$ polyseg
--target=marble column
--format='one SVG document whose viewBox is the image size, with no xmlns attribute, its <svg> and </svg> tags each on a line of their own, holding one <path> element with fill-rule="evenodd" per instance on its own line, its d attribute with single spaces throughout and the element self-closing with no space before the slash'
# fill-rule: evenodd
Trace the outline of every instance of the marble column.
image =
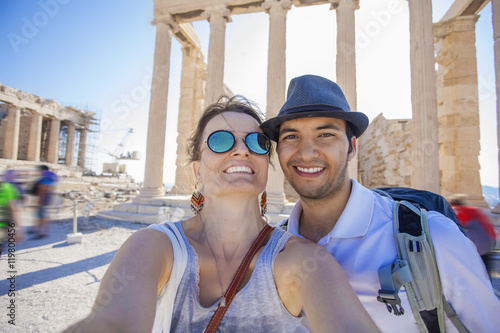
<svg viewBox="0 0 500 333">
<path fill-rule="evenodd" d="M 79 146 L 78 153 L 77 165 L 80 167 L 85 168 L 86 160 L 87 137 L 87 130 L 85 129 L 81 129 L 80 132 Z"/>
<path fill-rule="evenodd" d="M 20 126 L 21 112 L 21 108 L 12 106 L 10 105 L 7 118 L 7 126 L 5 136 L 4 149 L 3 154 L 3 158 L 8 159 L 12 159 L 16 160 L 18 155 L 19 141 Z"/>
<path fill-rule="evenodd" d="M 206 9 L 201 17 L 208 20 L 210 24 L 210 37 L 207 64 L 207 79 L 205 101 L 205 105 L 209 105 L 217 101 L 220 96 L 224 93 L 224 68 L 225 46 L 225 37 L 226 23 L 230 22 L 230 10 L 223 6 Z"/>
<path fill-rule="evenodd" d="M 337 34 L 336 74 L 336 82 L 342 89 L 350 106 L 351 110 L 357 110 L 356 66 L 355 33 L 355 10 L 359 9 L 359 0 L 330 0 L 332 7 L 336 10 Z M 358 159 L 357 154 L 349 164 L 348 168 L 350 177 L 358 180 Z"/>
<path fill-rule="evenodd" d="M 176 172 L 175 183 L 171 191 L 176 194 L 187 194 L 192 192 L 194 187 L 195 181 L 194 175 L 191 166 L 188 162 L 187 147 L 188 140 L 191 134 L 194 129 L 199 118 L 198 115 L 199 103 L 197 103 L 196 88 L 198 78 L 199 66 L 199 58 L 203 57 L 200 50 L 193 46 L 184 46 L 182 49 L 183 54 L 181 78 L 181 87 L 179 104 L 178 125 Z"/>
<path fill-rule="evenodd" d="M 30 131 L 29 136 L 28 147 L 27 160 L 32 161 L 40 161 L 41 141 L 42 124 L 43 118 L 42 114 L 34 114 L 31 118 Z"/>
<path fill-rule="evenodd" d="M 277 115 L 286 98 L 286 17 L 287 11 L 292 7 L 292 1 L 286 0 L 282 1 L 276 0 L 267 0 L 261 5 L 269 15 L 270 21 L 269 40 L 268 59 L 267 92 L 266 118 L 271 118 Z M 283 173 L 279 165 L 279 161 L 275 153 L 272 159 L 275 168 L 270 167 L 269 172 L 268 181 L 266 189 L 267 193 L 268 211 L 271 213 L 281 213 L 286 201 L 284 193 L 284 178 Z"/>
<path fill-rule="evenodd" d="M 72 122 L 68 122 L 67 129 L 67 140 L 66 145 L 65 160 L 65 164 L 69 166 L 73 166 L 74 164 L 74 160 L 75 138 L 75 132 L 76 134 L 75 124 Z"/>
<path fill-rule="evenodd" d="M 500 3 L 497 1 L 492 1 L 492 13 L 494 45 L 494 57 L 495 71 L 496 85 L 497 107 L 497 143 L 499 150 L 499 154 L 498 158 L 499 164 L 499 189 L 500 187 Z M 500 214 L 500 202 L 493 210 L 494 213 Z"/>
<path fill-rule="evenodd" d="M 432 17 L 432 5 L 431 0 L 409 0 L 410 32 L 410 55 L 411 77 L 412 125 L 412 149 L 411 153 L 412 159 L 412 169 L 411 186 L 415 188 L 440 193 L 440 184 L 438 142 L 438 129 L 435 64 Z"/>
<path fill-rule="evenodd" d="M 163 184 L 163 179 L 167 110 L 167 102 L 170 64 L 171 42 L 174 31 L 178 31 L 179 27 L 170 15 L 156 18 L 154 22 L 156 25 L 156 36 L 153 73 L 152 80 L 150 105 L 148 126 L 145 169 L 144 182 L 140 197 L 155 197 L 162 196 L 166 193 Z"/>
<path fill-rule="evenodd" d="M 483 198 L 479 172 L 480 168 L 479 162 L 480 144 L 479 109 L 477 67 L 475 40 L 475 25 L 479 17 L 478 15 L 470 15 L 456 17 L 447 21 L 434 23 L 434 32 L 436 43 L 436 60 L 439 65 L 437 72 L 437 85 L 439 133 L 439 150 L 441 183 L 441 194 L 448 196 L 459 193 L 468 195 L 468 200 L 475 205 L 488 206 Z"/>
<path fill-rule="evenodd" d="M 48 149 L 47 156 L 47 162 L 52 163 L 58 163 L 59 146 L 60 128 L 60 120 L 58 119 L 53 118 L 52 120 L 51 118 L 49 137 Z"/>
</svg>

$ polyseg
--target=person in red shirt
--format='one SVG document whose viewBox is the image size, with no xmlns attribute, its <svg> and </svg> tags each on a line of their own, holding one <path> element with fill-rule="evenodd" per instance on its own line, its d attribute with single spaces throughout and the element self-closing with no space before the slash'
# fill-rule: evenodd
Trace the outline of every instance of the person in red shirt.
<svg viewBox="0 0 500 333">
<path fill-rule="evenodd" d="M 467 235 L 474 243 L 485 264 L 486 268 L 488 268 L 488 262 L 487 257 L 496 239 L 496 231 L 489 218 L 481 209 L 476 207 L 467 205 L 464 195 L 457 195 L 450 200 L 450 202 L 457 215 L 457 216 L 462 223 L 465 231 Z"/>
</svg>

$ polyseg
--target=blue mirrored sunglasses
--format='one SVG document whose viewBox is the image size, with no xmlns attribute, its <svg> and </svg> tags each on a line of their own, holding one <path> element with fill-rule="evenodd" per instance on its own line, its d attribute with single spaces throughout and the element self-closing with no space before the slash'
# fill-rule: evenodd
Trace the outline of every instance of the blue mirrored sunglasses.
<svg viewBox="0 0 500 333">
<path fill-rule="evenodd" d="M 212 132 L 205 141 L 210 149 L 211 150 L 216 153 L 224 153 L 230 151 L 234 147 L 236 140 L 235 135 L 229 131 L 223 130 Z M 250 151 L 254 153 L 260 155 L 264 155 L 270 152 L 271 143 L 270 140 L 263 133 L 253 132 L 246 135 L 243 139 L 246 145 Z"/>
</svg>

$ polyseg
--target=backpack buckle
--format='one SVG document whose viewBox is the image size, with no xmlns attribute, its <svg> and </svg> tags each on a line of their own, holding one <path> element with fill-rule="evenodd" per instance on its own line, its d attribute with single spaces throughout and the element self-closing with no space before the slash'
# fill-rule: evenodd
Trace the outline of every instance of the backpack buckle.
<svg viewBox="0 0 500 333">
<path fill-rule="evenodd" d="M 403 315 L 405 311 L 401 305 L 401 301 L 397 293 L 393 291 L 381 290 L 379 290 L 377 300 L 378 301 L 385 304 L 389 312 L 392 313 L 394 312 L 394 315 L 398 316 Z"/>
</svg>

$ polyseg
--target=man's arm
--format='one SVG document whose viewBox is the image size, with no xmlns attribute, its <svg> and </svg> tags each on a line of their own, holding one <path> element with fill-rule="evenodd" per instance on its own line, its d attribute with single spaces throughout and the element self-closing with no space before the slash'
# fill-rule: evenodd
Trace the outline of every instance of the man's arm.
<svg viewBox="0 0 500 333">
<path fill-rule="evenodd" d="M 488 274 L 474 244 L 460 232 L 454 222 L 435 212 L 429 212 L 429 226 L 443 289 L 446 298 L 466 327 L 472 332 L 496 332 L 500 326 L 500 301 L 494 293 Z"/>
<path fill-rule="evenodd" d="M 159 231 L 146 228 L 135 232 L 123 245 L 117 253 L 105 274 L 101 282 L 96 300 L 88 317 L 68 328 L 65 332 L 150 332 L 153 326 L 156 309 L 157 294 L 169 279 L 173 261 L 173 251 L 170 241 L 166 235 Z"/>
</svg>

